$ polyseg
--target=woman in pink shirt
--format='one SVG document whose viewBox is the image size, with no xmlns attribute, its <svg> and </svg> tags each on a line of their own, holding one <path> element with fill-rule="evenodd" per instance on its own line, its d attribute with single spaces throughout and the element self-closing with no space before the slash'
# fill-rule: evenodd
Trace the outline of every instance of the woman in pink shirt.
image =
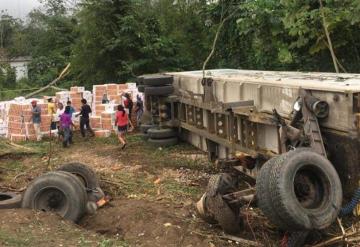
<svg viewBox="0 0 360 247">
<path fill-rule="evenodd" d="M 125 135 L 127 131 L 129 123 L 131 125 L 132 125 L 127 113 L 126 113 L 124 108 L 122 105 L 118 105 L 118 111 L 116 112 L 115 119 L 115 126 L 117 127 L 118 133 L 118 137 L 119 141 L 123 144 L 122 149 L 124 149 L 127 143 L 126 144 L 126 139 Z"/>
<path fill-rule="evenodd" d="M 60 115 L 60 128 L 63 132 L 64 136 L 63 143 L 63 147 L 66 147 L 72 143 L 72 133 L 71 126 L 75 127 L 72 121 L 71 107 L 70 106 L 66 106 L 64 113 Z"/>
</svg>

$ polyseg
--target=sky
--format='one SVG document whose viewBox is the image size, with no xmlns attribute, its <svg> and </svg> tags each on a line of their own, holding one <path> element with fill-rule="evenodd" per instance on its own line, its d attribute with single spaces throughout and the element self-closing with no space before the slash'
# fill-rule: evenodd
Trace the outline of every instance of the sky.
<svg viewBox="0 0 360 247">
<path fill-rule="evenodd" d="M 18 18 L 25 19 L 27 15 L 32 9 L 40 6 L 40 3 L 36 0 L 0 0 L 0 11 L 5 10 L 7 10 L 7 13 L 12 16 Z"/>
</svg>

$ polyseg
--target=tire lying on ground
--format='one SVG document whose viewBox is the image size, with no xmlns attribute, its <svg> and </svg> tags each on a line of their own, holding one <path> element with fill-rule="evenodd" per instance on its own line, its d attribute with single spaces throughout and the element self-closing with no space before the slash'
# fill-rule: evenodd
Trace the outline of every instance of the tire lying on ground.
<svg viewBox="0 0 360 247">
<path fill-rule="evenodd" d="M 95 172 L 88 166 L 84 164 L 76 162 L 72 162 L 74 163 L 68 163 L 61 166 L 58 170 L 59 171 L 63 171 L 68 172 L 78 177 L 82 183 L 84 185 L 88 195 L 88 200 L 91 201 L 97 202 L 98 201 L 105 196 L 105 195 L 101 188 L 100 187 L 99 181 L 97 177 Z"/>
<path fill-rule="evenodd" d="M 209 213 L 206 205 L 208 196 L 206 192 L 205 192 L 198 202 L 196 203 L 196 207 L 198 216 L 206 222 L 210 224 L 216 224 L 217 222 L 214 217 L 214 216 Z"/>
<path fill-rule="evenodd" d="M 21 206 L 22 196 L 18 194 L 11 192 L 0 192 L 0 209 L 7 209 L 20 208 Z"/>
<path fill-rule="evenodd" d="M 55 212 L 65 219 L 77 222 L 83 215 L 85 213 L 87 200 L 87 195 L 84 187 L 78 178 L 74 175 L 70 173 L 61 171 L 47 173 L 33 180 L 25 191 L 22 202 L 22 207 L 32 209 L 48 212 Z"/>
<path fill-rule="evenodd" d="M 176 137 L 170 137 L 172 138 L 161 139 L 157 139 L 149 138 L 148 141 L 151 144 L 157 147 L 166 147 L 176 145 L 178 142 L 178 138 Z"/>
<path fill-rule="evenodd" d="M 174 87 L 171 85 L 167 85 L 165 86 L 153 87 L 147 86 L 149 87 L 145 87 L 144 93 L 146 94 L 144 95 L 157 96 L 166 96 L 172 94 L 174 91 Z"/>
<path fill-rule="evenodd" d="M 144 76 L 142 79 L 144 85 L 151 86 L 162 86 L 170 84 L 174 83 L 173 82 L 173 78 L 172 76 L 162 75 L 147 75 L 149 76 Z"/>
<path fill-rule="evenodd" d="M 207 186 L 206 191 L 208 195 L 212 196 L 216 194 L 220 194 L 222 195 L 233 192 L 236 190 L 236 182 L 235 180 L 230 174 L 226 173 L 219 173 L 221 174 L 212 175 L 209 180 Z"/>
<path fill-rule="evenodd" d="M 176 135 L 176 131 L 174 129 L 168 128 L 161 128 L 163 129 L 157 128 L 150 128 L 149 130 L 148 128 L 147 134 L 148 134 L 150 138 L 157 139 L 161 139 L 175 137 Z"/>
<path fill-rule="evenodd" d="M 337 216 L 341 207 L 342 197 L 342 189 L 339 177 L 336 171 L 328 159 L 312 151 L 308 150 L 298 149 L 282 155 L 282 162 L 277 162 L 271 169 L 268 186 L 270 186 L 269 190 L 273 208 L 276 213 L 272 214 L 264 212 L 265 216 L 278 218 L 279 227 L 285 230 L 296 231 L 323 229 L 329 226 L 333 223 Z"/>
<path fill-rule="evenodd" d="M 149 129 L 157 127 L 156 125 L 152 124 L 141 124 L 140 127 L 140 131 L 143 133 L 147 134 L 147 133 Z"/>
</svg>

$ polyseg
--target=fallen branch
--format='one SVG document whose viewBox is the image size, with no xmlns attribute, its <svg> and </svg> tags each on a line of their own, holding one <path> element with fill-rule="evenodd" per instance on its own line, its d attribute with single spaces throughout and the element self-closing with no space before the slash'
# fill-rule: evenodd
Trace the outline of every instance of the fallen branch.
<svg viewBox="0 0 360 247">
<path fill-rule="evenodd" d="M 234 236 L 226 234 L 223 235 L 219 238 L 231 240 L 240 243 L 240 246 L 249 246 L 260 247 L 265 246 L 261 244 L 254 241 L 249 240 Z"/>
<path fill-rule="evenodd" d="M 23 187 L 19 189 L 17 189 L 9 187 L 1 186 L 0 189 L 4 191 L 19 192 L 19 193 L 25 191 L 26 189 L 26 187 Z"/>
<path fill-rule="evenodd" d="M 60 88 L 55 86 L 51 86 L 52 89 L 59 91 L 68 91 L 68 89 Z"/>
<path fill-rule="evenodd" d="M 344 237 L 346 234 L 346 232 L 343 226 L 340 218 L 338 216 L 337 221 L 338 223 L 343 235 L 344 240 L 346 241 L 344 242 L 347 242 L 347 238 L 345 237 Z"/>
<path fill-rule="evenodd" d="M 15 182 L 19 177 L 24 176 L 29 173 L 27 172 L 29 171 L 25 171 L 25 172 L 20 173 L 16 175 L 13 179 Z"/>
<path fill-rule="evenodd" d="M 29 98 L 40 93 L 41 92 L 45 91 L 47 89 L 52 87 L 53 86 L 64 77 L 68 74 L 68 71 L 70 67 L 70 63 L 69 63 L 56 79 L 55 79 L 47 85 L 29 94 L 25 96 L 25 98 Z"/>
<path fill-rule="evenodd" d="M 14 147 L 18 148 L 23 149 L 34 152 L 34 149 L 27 147 L 17 144 L 16 144 L 12 142 L 6 142 L 6 144 L 7 144 Z"/>
<path fill-rule="evenodd" d="M 356 232 L 346 233 L 345 235 L 334 237 L 330 239 L 313 246 L 314 247 L 323 247 L 330 246 L 335 244 L 344 242 L 344 239 L 347 238 L 349 239 L 345 242 L 349 243 L 357 241 L 358 237 L 353 238 L 349 238 L 358 235 L 360 235 L 360 233 L 355 231 Z"/>
</svg>

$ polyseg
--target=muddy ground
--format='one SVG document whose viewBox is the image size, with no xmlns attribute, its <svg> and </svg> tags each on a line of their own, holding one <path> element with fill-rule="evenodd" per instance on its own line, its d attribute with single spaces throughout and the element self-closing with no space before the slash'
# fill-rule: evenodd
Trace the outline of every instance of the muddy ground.
<svg viewBox="0 0 360 247">
<path fill-rule="evenodd" d="M 101 180 L 102 187 L 106 193 L 112 197 L 112 201 L 104 207 L 98 210 L 96 214 L 85 216 L 78 225 L 62 220 L 58 216 L 46 213 L 20 209 L 14 210 L 2 210 L 0 216 L 0 246 L 161 246 L 247 246 L 241 243 L 224 239 L 222 230 L 217 225 L 209 225 L 197 217 L 194 204 L 201 196 L 205 188 L 210 175 L 217 172 L 213 165 L 208 162 L 205 154 L 189 145 L 183 143 L 175 147 L 162 149 L 152 147 L 142 140 L 138 134 L 134 133 L 129 136 L 129 144 L 125 151 L 121 150 L 114 136 L 106 139 L 82 138 L 76 135 L 75 143 L 72 147 L 65 149 L 57 142 L 52 142 L 52 150 L 49 164 L 50 145 L 49 141 L 38 143 L 23 143 L 31 150 L 21 154 L 8 154 L 0 155 L 0 190 L 23 191 L 28 183 L 39 175 L 49 170 L 54 170 L 63 163 L 77 161 L 90 165 L 96 172 Z M 261 214 L 258 210 L 249 207 L 244 212 L 245 228 L 238 236 L 267 246 L 280 246 L 284 233 L 277 231 Z M 321 241 L 319 237 L 315 242 Z"/>
</svg>

